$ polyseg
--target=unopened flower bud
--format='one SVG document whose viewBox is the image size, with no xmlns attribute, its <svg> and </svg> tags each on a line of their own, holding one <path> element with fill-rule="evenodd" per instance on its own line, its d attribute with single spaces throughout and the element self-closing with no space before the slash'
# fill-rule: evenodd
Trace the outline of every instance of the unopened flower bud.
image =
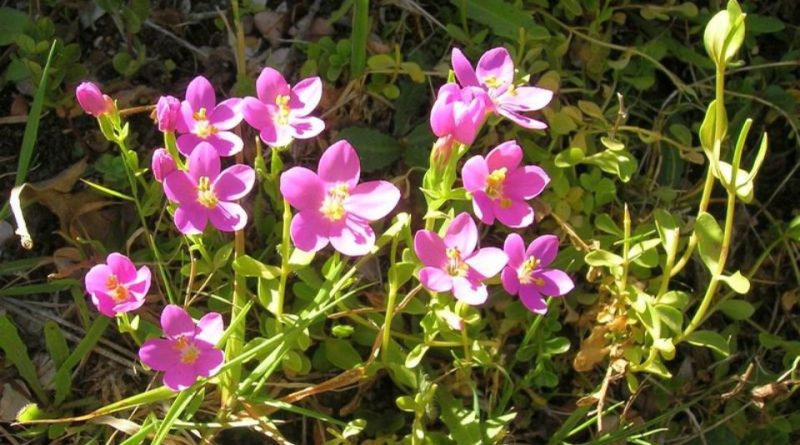
<svg viewBox="0 0 800 445">
<path fill-rule="evenodd" d="M 158 99 L 156 110 L 156 118 L 159 130 L 163 132 L 175 132 L 181 105 L 179 100 L 172 96 L 163 96 Z"/>
<path fill-rule="evenodd" d="M 177 169 L 176 162 L 165 148 L 157 148 L 153 154 L 151 167 L 154 178 L 159 182 L 162 182 L 166 176 Z"/>
<path fill-rule="evenodd" d="M 76 88 L 76 97 L 80 105 L 85 112 L 95 117 L 99 117 L 104 114 L 111 112 L 114 106 L 113 100 L 102 92 L 97 85 L 91 82 L 83 82 Z"/>
</svg>

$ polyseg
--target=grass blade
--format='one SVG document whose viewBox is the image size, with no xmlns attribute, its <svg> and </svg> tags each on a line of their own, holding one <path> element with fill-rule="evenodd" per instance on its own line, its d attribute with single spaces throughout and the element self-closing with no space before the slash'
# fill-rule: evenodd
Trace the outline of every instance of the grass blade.
<svg viewBox="0 0 800 445">
<path fill-rule="evenodd" d="M 351 38 L 352 51 L 351 52 L 351 74 L 352 78 L 360 77 L 364 72 L 366 65 L 366 55 L 367 41 L 369 29 L 369 0 L 355 0 L 354 4 L 353 19 L 353 26 Z"/>
<path fill-rule="evenodd" d="M 19 336 L 17 328 L 5 314 L 0 317 L 0 333 L 2 333 L 3 340 L 0 345 L 5 354 L 6 360 L 10 361 L 16 368 L 21 376 L 28 384 L 39 400 L 45 403 L 49 403 L 49 400 L 39 381 L 36 369 L 28 354 L 25 344 Z"/>
</svg>

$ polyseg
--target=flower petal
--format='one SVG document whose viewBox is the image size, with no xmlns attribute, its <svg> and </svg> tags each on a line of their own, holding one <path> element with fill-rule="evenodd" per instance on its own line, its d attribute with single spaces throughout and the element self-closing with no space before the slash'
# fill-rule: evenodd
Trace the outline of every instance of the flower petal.
<svg viewBox="0 0 800 445">
<path fill-rule="evenodd" d="M 494 209 L 495 205 L 491 199 L 482 191 L 476 191 L 473 195 L 473 210 L 475 214 L 481 222 L 487 225 L 493 224 L 495 220 L 495 214 Z"/>
<path fill-rule="evenodd" d="M 176 340 L 182 336 L 188 337 L 189 339 L 193 338 L 195 331 L 195 324 L 188 312 L 179 306 L 170 304 L 163 309 L 160 319 L 162 329 L 166 337 L 172 340 Z"/>
<path fill-rule="evenodd" d="M 357 152 L 347 140 L 340 140 L 329 147 L 321 156 L 319 163 L 318 173 L 320 178 L 329 185 L 336 185 L 342 183 L 346 183 L 351 189 L 355 188 L 360 177 L 360 161 Z"/>
<path fill-rule="evenodd" d="M 519 291 L 520 300 L 527 309 L 534 313 L 544 315 L 547 311 L 547 304 L 543 296 L 538 291 L 535 285 L 521 285 Z"/>
<path fill-rule="evenodd" d="M 219 201 L 215 208 L 207 211 L 207 213 L 212 225 L 219 230 L 225 232 L 232 232 L 243 229 L 246 225 L 248 220 L 248 215 L 241 205 L 234 202 Z"/>
<path fill-rule="evenodd" d="M 504 186 L 505 193 L 510 197 L 525 200 L 531 199 L 541 194 L 550 181 L 549 177 L 543 169 L 537 166 L 527 165 L 510 173 L 507 177 Z"/>
<path fill-rule="evenodd" d="M 174 349 L 174 342 L 163 338 L 151 339 L 145 341 L 140 348 L 138 354 L 139 358 L 143 364 L 157 371 L 164 371 L 172 368 L 180 364 L 180 355 Z"/>
<path fill-rule="evenodd" d="M 290 93 L 290 87 L 281 73 L 274 69 L 266 66 L 262 71 L 257 79 L 256 84 L 257 95 L 260 101 L 264 102 L 266 104 L 275 104 L 277 95 L 281 95 L 288 96 Z"/>
<path fill-rule="evenodd" d="M 477 227 L 475 223 L 468 213 L 462 212 L 453 219 L 447 229 L 443 240 L 446 247 L 457 248 L 463 257 L 465 257 L 472 253 L 477 245 L 478 239 L 478 234 Z"/>
<path fill-rule="evenodd" d="M 241 105 L 242 99 L 238 98 L 231 98 L 222 102 L 215 107 L 208 117 L 209 122 L 215 127 L 220 130 L 229 130 L 237 126 L 243 118 L 241 111 Z"/>
<path fill-rule="evenodd" d="M 535 274 L 535 278 L 539 278 L 543 281 L 543 285 L 539 287 L 540 290 L 543 294 L 551 296 L 561 296 L 571 291 L 574 287 L 574 283 L 570 277 L 563 271 L 556 269 L 546 269 Z"/>
<path fill-rule="evenodd" d="M 216 312 L 209 312 L 202 317 L 197 323 L 194 337 L 195 341 L 199 341 L 204 342 L 213 347 L 217 344 L 222 337 L 224 330 L 224 322 L 222 316 Z"/>
<path fill-rule="evenodd" d="M 197 111 L 204 107 L 209 113 L 213 110 L 216 104 L 216 98 L 214 89 L 210 82 L 203 76 L 196 76 L 189 84 L 186 91 L 186 100 L 191 105 L 193 110 Z"/>
<path fill-rule="evenodd" d="M 325 129 L 325 125 L 322 119 L 315 117 L 299 117 L 293 116 L 290 121 L 289 130 L 292 135 L 295 139 L 307 139 L 315 137 L 321 133 Z"/>
<path fill-rule="evenodd" d="M 420 230 L 416 232 L 414 239 L 414 252 L 421 261 L 423 265 L 438 268 L 443 268 L 447 265 L 448 259 L 446 255 L 446 251 L 447 247 L 442 239 L 434 232 L 427 230 Z"/>
<path fill-rule="evenodd" d="M 494 210 L 494 214 L 501 223 L 512 228 L 522 228 L 530 226 L 534 221 L 534 213 L 532 208 L 524 201 L 520 200 L 510 199 L 507 204 L 499 205 L 495 205 Z"/>
<path fill-rule="evenodd" d="M 375 221 L 384 217 L 392 211 L 396 206 L 400 198 L 400 192 L 398 188 L 388 181 L 371 181 L 359 184 L 350 192 L 350 196 L 344 201 L 344 205 L 347 212 L 351 212 L 356 215 L 368 221 Z"/>
<path fill-rule="evenodd" d="M 106 259 L 106 262 L 111 270 L 117 277 L 120 283 L 124 283 L 126 284 L 135 281 L 137 276 L 137 272 L 134 263 L 126 256 L 115 252 L 108 255 Z"/>
<path fill-rule="evenodd" d="M 547 106 L 553 98 L 553 91 L 541 88 L 528 86 L 514 88 L 497 98 L 504 108 L 514 111 L 534 111 L 539 110 Z"/>
<path fill-rule="evenodd" d="M 525 247 L 523 239 L 519 234 L 511 233 L 506 238 L 503 249 L 508 258 L 508 266 L 515 269 L 522 265 L 522 263 L 526 260 Z"/>
<path fill-rule="evenodd" d="M 274 107 L 269 107 L 258 99 L 253 97 L 245 97 L 240 104 L 243 116 L 246 122 L 251 126 L 259 130 L 273 123 Z"/>
<path fill-rule="evenodd" d="M 547 124 L 543 122 L 536 120 L 520 114 L 512 110 L 504 108 L 501 103 L 501 106 L 497 108 L 497 113 L 509 119 L 519 125 L 525 128 L 542 130 L 547 128 Z"/>
<path fill-rule="evenodd" d="M 305 116 L 312 112 L 320 102 L 322 94 L 322 83 L 320 78 L 316 76 L 304 79 L 297 83 L 291 90 L 289 106 L 291 110 L 299 116 Z"/>
<path fill-rule="evenodd" d="M 122 302 L 115 304 L 111 309 L 116 313 L 123 313 L 130 312 L 136 310 L 142 306 L 145 302 L 144 297 L 138 298 L 132 295 L 130 297 Z"/>
<path fill-rule="evenodd" d="M 483 54 L 478 62 L 476 69 L 476 75 L 480 83 L 491 89 L 496 89 L 503 93 L 513 82 L 514 72 L 514 64 L 508 52 L 505 48 L 499 47 L 490 50 Z M 497 86 L 492 86 L 492 82 L 488 82 L 489 79 L 493 79 Z"/>
<path fill-rule="evenodd" d="M 331 225 L 330 236 L 331 245 L 342 254 L 350 256 L 361 256 L 367 254 L 371 250 L 375 243 L 375 235 L 373 230 L 365 220 L 354 215 L 347 215 L 341 223 Z"/>
<path fill-rule="evenodd" d="M 539 261 L 539 267 L 545 268 L 550 265 L 557 255 L 560 241 L 557 236 L 550 234 L 540 236 L 533 240 L 527 248 L 525 253 L 526 257 L 536 257 Z"/>
<path fill-rule="evenodd" d="M 208 216 L 207 209 L 197 203 L 187 203 L 182 205 L 175 211 L 174 218 L 174 223 L 180 232 L 187 235 L 200 234 L 203 232 L 208 221 Z"/>
<path fill-rule="evenodd" d="M 220 157 L 216 149 L 209 142 L 201 142 L 194 149 L 188 159 L 188 167 L 189 175 L 196 181 L 202 177 L 206 177 L 213 181 L 220 174 Z"/>
<path fill-rule="evenodd" d="M 459 300 L 470 305 L 479 305 L 484 303 L 488 297 L 488 292 L 486 286 L 478 280 L 471 280 L 464 277 L 453 277 L 453 295 Z"/>
<path fill-rule="evenodd" d="M 504 251 L 495 247 L 487 247 L 479 250 L 463 261 L 483 277 L 490 278 L 499 273 L 508 262 L 508 258 Z"/>
<path fill-rule="evenodd" d="M 436 267 L 423 267 L 419 273 L 419 281 L 428 290 L 436 292 L 445 292 L 450 291 L 453 287 L 453 279 L 451 276 L 441 269 Z"/>
<path fill-rule="evenodd" d="M 271 122 L 262 128 L 259 134 L 262 140 L 271 147 L 285 147 L 292 143 L 294 131 L 290 125 L 281 125 Z"/>
<path fill-rule="evenodd" d="M 168 199 L 179 204 L 184 204 L 196 202 L 197 196 L 196 184 L 186 172 L 177 170 L 166 176 L 163 182 L 163 189 Z"/>
<path fill-rule="evenodd" d="M 299 249 L 308 252 L 315 252 L 325 247 L 329 243 L 330 221 L 325 218 L 316 210 L 303 210 L 293 217 L 290 228 L 290 232 L 293 244 Z"/>
<path fill-rule="evenodd" d="M 163 382 L 165 386 L 174 391 L 181 391 L 188 388 L 194 384 L 198 378 L 193 365 L 187 365 L 180 363 L 166 370 L 163 378 Z"/>
<path fill-rule="evenodd" d="M 501 279 L 503 287 L 509 295 L 516 295 L 519 291 L 520 284 L 516 270 L 512 267 L 508 266 L 503 269 L 501 276 Z"/>
<path fill-rule="evenodd" d="M 240 152 L 243 148 L 243 141 L 239 136 L 232 132 L 225 131 L 221 131 L 208 137 L 206 141 L 213 146 L 219 156 L 231 156 Z"/>
<path fill-rule="evenodd" d="M 186 133 L 178 136 L 176 143 L 179 150 L 182 154 L 189 157 L 199 143 L 205 141 L 193 133 Z"/>
<path fill-rule="evenodd" d="M 110 267 L 106 264 L 98 264 L 90 268 L 84 277 L 85 289 L 88 294 L 98 293 L 107 294 L 108 291 L 107 286 L 107 281 L 109 276 L 114 273 Z"/>
<path fill-rule="evenodd" d="M 242 198 L 250 192 L 255 182 L 255 171 L 252 167 L 242 164 L 235 164 L 222 171 L 213 182 L 212 189 L 217 198 L 222 201 L 234 201 Z"/>
<path fill-rule="evenodd" d="M 319 178 L 315 172 L 303 167 L 293 167 L 282 173 L 280 177 L 280 191 L 284 198 L 294 207 L 300 210 L 318 210 L 324 201 L 325 191 L 323 183 Z"/>
<path fill-rule="evenodd" d="M 451 61 L 454 73 L 457 79 L 462 86 L 479 86 L 478 80 L 475 72 L 470 62 L 458 48 L 453 48 L 451 55 Z"/>
<path fill-rule="evenodd" d="M 137 272 L 135 280 L 134 280 L 127 285 L 129 291 L 136 299 L 144 299 L 144 298 L 149 290 L 151 283 L 151 270 L 146 266 L 142 266 Z"/>
<path fill-rule="evenodd" d="M 105 316 L 113 319 L 116 315 L 116 311 L 114 309 L 116 302 L 108 295 L 104 293 L 97 292 L 91 294 L 91 298 L 93 303 L 98 311 Z"/>
<path fill-rule="evenodd" d="M 486 161 L 489 172 L 492 172 L 501 168 L 506 168 L 509 174 L 510 173 L 516 170 L 523 158 L 523 151 L 514 139 L 498 145 L 487 154 Z"/>
<path fill-rule="evenodd" d="M 467 160 L 462 168 L 461 174 L 464 187 L 468 192 L 475 192 L 479 190 L 483 191 L 487 185 L 487 178 L 489 173 L 489 169 L 486 160 L 481 155 L 476 155 Z"/>
<path fill-rule="evenodd" d="M 194 372 L 199 376 L 206 377 L 210 377 L 216 374 L 224 363 L 224 355 L 222 351 L 216 348 L 210 348 L 206 349 L 201 349 L 201 352 L 193 366 L 194 368 Z"/>
</svg>

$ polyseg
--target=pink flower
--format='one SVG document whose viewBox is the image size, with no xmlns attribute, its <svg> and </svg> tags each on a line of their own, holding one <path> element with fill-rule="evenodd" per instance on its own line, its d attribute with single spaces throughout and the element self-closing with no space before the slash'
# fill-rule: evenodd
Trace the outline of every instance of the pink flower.
<svg viewBox="0 0 800 445">
<path fill-rule="evenodd" d="M 543 129 L 547 127 L 546 123 L 524 116 L 519 112 L 533 111 L 542 109 L 550 102 L 553 96 L 553 92 L 545 89 L 527 86 L 514 86 L 514 64 L 506 48 L 499 47 L 490 50 L 482 55 L 475 70 L 460 50 L 454 48 L 451 57 L 456 78 L 464 87 L 480 87 L 486 91 L 493 105 L 490 110 L 505 117 L 526 128 L 537 129 Z"/>
<path fill-rule="evenodd" d="M 312 77 L 304 79 L 291 88 L 279 71 L 267 67 L 263 69 L 256 82 L 257 97 L 247 97 L 243 99 L 243 112 L 245 120 L 252 126 L 260 131 L 260 137 L 267 144 L 273 147 L 281 147 L 289 145 L 293 139 L 306 139 L 314 137 L 324 130 L 325 126 L 321 119 L 309 115 L 317 106 L 322 96 L 322 83 L 319 77 Z"/>
<path fill-rule="evenodd" d="M 241 99 L 237 98 L 228 99 L 217 104 L 214 88 L 207 79 L 202 76 L 197 76 L 188 85 L 186 93 L 186 99 L 181 103 L 180 114 L 176 124 L 177 131 L 184 134 L 178 137 L 177 144 L 180 151 L 185 155 L 190 155 L 197 145 L 203 141 L 207 142 L 215 148 L 220 156 L 231 156 L 242 150 L 243 143 L 240 137 L 229 131 L 238 125 L 242 119 L 240 108 Z"/>
<path fill-rule="evenodd" d="M 99 117 L 102 115 L 112 111 L 114 107 L 114 102 L 110 97 L 102 93 L 98 86 L 91 82 L 82 82 L 76 89 L 76 97 L 80 105 L 85 112 L 95 117 Z"/>
<path fill-rule="evenodd" d="M 159 130 L 163 132 L 173 132 L 176 130 L 181 112 L 181 102 L 173 96 L 161 96 L 158 101 L 156 107 L 156 118 Z"/>
<path fill-rule="evenodd" d="M 113 317 L 118 313 L 130 312 L 137 309 L 143 305 L 151 282 L 151 273 L 147 266 L 143 266 L 137 271 L 134 265 L 128 257 L 118 253 L 112 253 L 107 256 L 106 263 L 93 266 L 87 273 L 85 277 L 85 289 L 91 296 L 92 301 L 100 313 L 108 317 Z"/>
<path fill-rule="evenodd" d="M 166 176 L 177 169 L 176 162 L 165 148 L 159 148 L 154 151 L 152 158 L 151 167 L 153 175 L 157 182 L 162 182 Z"/>
<path fill-rule="evenodd" d="M 219 230 L 229 232 L 243 229 L 247 222 L 247 215 L 243 208 L 235 201 L 245 196 L 253 187 L 255 180 L 255 172 L 251 167 L 241 164 L 234 165 L 220 172 L 220 158 L 213 146 L 206 142 L 200 142 L 188 157 L 188 171 L 176 170 L 164 178 L 164 190 L 168 198 L 179 205 L 174 216 L 175 225 L 184 234 L 201 234 L 208 221 Z"/>
<path fill-rule="evenodd" d="M 161 325 L 166 338 L 150 339 L 144 342 L 139 351 L 139 359 L 147 366 L 157 371 L 164 371 L 163 381 L 164 385 L 174 391 L 181 391 L 193 385 L 199 376 L 210 377 L 217 373 L 225 361 L 223 352 L 215 347 L 223 335 L 224 325 L 221 315 L 215 312 L 211 312 L 203 316 L 196 324 L 188 313 L 177 305 L 167 305 L 161 314 Z"/>
<path fill-rule="evenodd" d="M 534 222 L 534 211 L 525 201 L 539 195 L 550 180 L 548 175 L 540 167 L 531 165 L 519 166 L 523 156 L 522 150 L 515 141 L 506 141 L 490 151 L 486 157 L 478 155 L 467 160 L 462 169 L 462 179 L 466 190 L 472 194 L 474 212 L 483 223 L 489 225 L 494 223 L 495 218 L 507 226 L 514 228 L 527 227 Z"/>
<path fill-rule="evenodd" d="M 454 83 L 448 83 L 440 87 L 436 100 L 431 110 L 430 122 L 433 133 L 440 138 L 450 135 L 457 141 L 466 145 L 471 145 L 483 123 L 490 99 L 482 89 L 474 87 L 467 87 L 463 88 Z"/>
<path fill-rule="evenodd" d="M 498 248 L 489 247 L 476 250 L 478 239 L 478 232 L 474 220 L 466 213 L 461 213 L 451 221 L 443 240 L 437 233 L 423 229 L 416 233 L 414 241 L 414 250 L 424 266 L 419 273 L 419 280 L 427 289 L 436 292 L 452 291 L 457 299 L 471 305 L 479 305 L 486 301 L 488 293 L 483 281 L 497 274 L 505 266 L 508 259 L 505 253 Z"/>
<path fill-rule="evenodd" d="M 510 294 L 515 295 L 519 294 L 521 301 L 530 311 L 540 314 L 546 313 L 547 305 L 543 295 L 554 296 L 563 296 L 574 288 L 574 284 L 571 278 L 561 270 L 547 268 L 557 256 L 559 241 L 555 235 L 544 235 L 537 238 L 526 248 L 520 235 L 513 233 L 507 237 L 504 246 L 504 250 L 508 257 L 508 264 L 503 271 L 501 276 L 504 289 Z"/>
<path fill-rule="evenodd" d="M 358 184 L 360 173 L 360 161 L 354 148 L 345 140 L 333 144 L 325 151 L 320 159 L 317 173 L 302 167 L 293 167 L 282 174 L 280 180 L 280 191 L 287 201 L 299 211 L 293 218 L 291 224 L 291 238 L 296 247 L 304 251 L 317 251 L 323 248 L 330 242 L 337 251 L 350 256 L 359 256 L 368 253 L 375 243 L 375 235 L 369 223 L 383 218 L 394 209 L 400 197 L 400 191 L 388 181 L 372 181 Z"/>
</svg>

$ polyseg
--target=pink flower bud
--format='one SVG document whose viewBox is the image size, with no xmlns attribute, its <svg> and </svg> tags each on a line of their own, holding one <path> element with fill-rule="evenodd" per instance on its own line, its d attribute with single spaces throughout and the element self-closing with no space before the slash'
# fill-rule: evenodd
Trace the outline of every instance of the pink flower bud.
<svg viewBox="0 0 800 445">
<path fill-rule="evenodd" d="M 96 84 L 89 82 L 82 82 L 76 89 L 76 97 L 80 105 L 87 114 L 97 117 L 109 112 L 113 109 L 114 105 L 112 99 L 103 93 Z"/>
<path fill-rule="evenodd" d="M 181 105 L 179 100 L 172 96 L 163 96 L 158 99 L 156 110 L 156 116 L 159 130 L 163 132 L 175 132 Z"/>
<path fill-rule="evenodd" d="M 177 169 L 175 160 L 171 156 L 168 151 L 163 148 L 157 148 L 154 153 L 152 159 L 151 169 L 154 177 L 158 182 L 162 182 L 166 176 Z"/>
</svg>

